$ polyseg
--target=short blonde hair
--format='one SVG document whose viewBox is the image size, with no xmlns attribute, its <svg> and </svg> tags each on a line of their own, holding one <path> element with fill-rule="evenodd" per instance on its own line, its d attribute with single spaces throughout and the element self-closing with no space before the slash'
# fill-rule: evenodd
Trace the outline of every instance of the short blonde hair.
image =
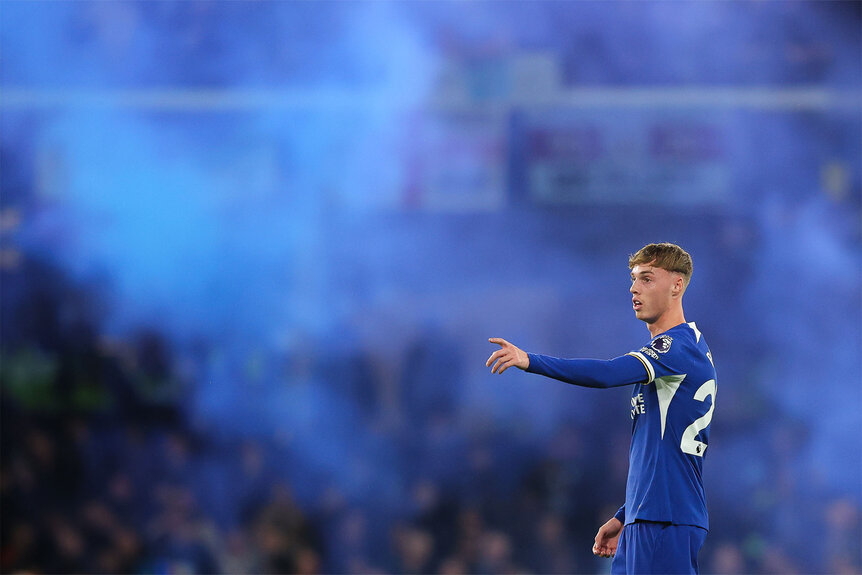
<svg viewBox="0 0 862 575">
<path fill-rule="evenodd" d="M 634 266 L 648 264 L 672 272 L 680 273 L 684 280 L 684 288 L 688 286 L 693 272 L 693 263 L 690 254 L 676 244 L 668 243 L 653 243 L 645 246 L 629 257 L 629 268 L 633 270 Z"/>
</svg>

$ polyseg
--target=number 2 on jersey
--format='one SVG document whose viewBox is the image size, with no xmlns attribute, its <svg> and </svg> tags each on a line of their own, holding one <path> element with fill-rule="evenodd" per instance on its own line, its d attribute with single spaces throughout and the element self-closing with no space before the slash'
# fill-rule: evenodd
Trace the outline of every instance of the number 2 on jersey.
<svg viewBox="0 0 862 575">
<path fill-rule="evenodd" d="M 712 402 L 706 414 L 696 420 L 686 428 L 682 435 L 680 447 L 683 452 L 693 455 L 702 457 L 708 445 L 700 441 L 694 440 L 698 433 L 710 424 L 713 414 L 715 404 L 716 384 L 716 380 L 712 379 L 705 382 L 696 392 L 694 396 L 695 400 L 703 402 L 707 397 L 712 396 Z"/>
</svg>

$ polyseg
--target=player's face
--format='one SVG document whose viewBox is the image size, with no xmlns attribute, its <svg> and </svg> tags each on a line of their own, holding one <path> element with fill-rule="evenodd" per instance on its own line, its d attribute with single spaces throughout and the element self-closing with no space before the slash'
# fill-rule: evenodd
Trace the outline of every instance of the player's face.
<svg viewBox="0 0 862 575">
<path fill-rule="evenodd" d="M 650 324 L 658 320 L 672 305 L 674 288 L 678 275 L 658 267 L 654 267 L 648 264 L 634 266 L 631 271 L 632 284 L 630 290 L 632 294 L 632 304 L 637 318 Z"/>
</svg>

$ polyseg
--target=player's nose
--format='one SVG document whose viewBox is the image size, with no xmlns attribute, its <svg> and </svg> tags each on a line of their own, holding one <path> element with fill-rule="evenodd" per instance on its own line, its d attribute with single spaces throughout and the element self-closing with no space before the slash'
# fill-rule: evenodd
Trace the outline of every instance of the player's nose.
<svg viewBox="0 0 862 575">
<path fill-rule="evenodd" d="M 637 284 L 633 283 L 632 284 L 629 291 L 631 292 L 629 293 L 636 294 L 637 292 L 636 285 Z"/>
</svg>

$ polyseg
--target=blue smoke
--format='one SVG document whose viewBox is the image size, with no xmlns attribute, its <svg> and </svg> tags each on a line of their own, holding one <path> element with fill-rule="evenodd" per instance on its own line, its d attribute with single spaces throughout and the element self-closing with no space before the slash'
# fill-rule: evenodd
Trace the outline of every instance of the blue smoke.
<svg viewBox="0 0 862 575">
<path fill-rule="evenodd" d="M 862 83 L 857 8 L 799 3 L 328 3 L 12 2 L 2 6 L 3 89 L 74 101 L 55 105 L 41 101 L 3 108 L 2 145 L 31 148 L 40 207 L 19 238 L 27 252 L 50 256 L 83 280 L 108 282 L 112 310 L 106 330 L 120 337 L 148 324 L 168 334 L 181 357 L 193 363 L 189 418 L 210 434 L 276 436 L 299 461 L 283 467 L 303 497 L 314 498 L 319 479 L 336 482 L 350 496 L 398 509 L 414 475 L 447 473 L 438 462 L 417 462 L 409 444 L 392 445 L 384 431 L 395 405 L 433 405 L 452 418 L 485 422 L 517 423 L 524 444 L 543 442 L 570 419 L 598 422 L 626 402 L 627 389 L 603 395 L 506 379 L 491 387 L 482 368 L 488 336 L 500 335 L 550 354 L 607 357 L 641 345 L 646 333 L 627 310 L 625 255 L 650 241 L 678 241 L 695 254 L 696 272 L 687 304 L 709 339 L 727 385 L 728 406 L 746 398 L 732 389 L 752 379 L 780 413 L 804 418 L 814 396 L 819 416 L 801 467 L 822 467 L 831 485 L 853 493 L 861 472 L 835 464 L 848 452 L 858 456 L 859 413 L 830 410 L 858 392 L 860 250 L 859 203 L 860 114 L 858 105 L 833 112 L 726 111 L 711 118 L 727 137 L 728 200 L 713 211 L 657 206 L 578 205 L 549 210 L 530 203 L 515 174 L 524 168 L 516 120 L 496 123 L 503 149 L 481 148 L 501 170 L 496 203 L 438 211 L 411 196 L 411 183 L 429 163 L 465 162 L 462 174 L 481 174 L 482 162 L 446 148 L 453 141 L 472 153 L 513 88 L 507 58 L 550 53 L 558 66 L 560 89 L 596 86 L 813 86 L 857 91 Z M 678 112 L 629 111 L 624 121 L 586 109 L 579 115 L 620 133 Z M 821 167 L 832 162 L 844 167 L 847 181 L 833 198 L 822 184 Z M 473 114 L 439 105 L 452 92 L 488 106 Z M 429 341 L 454 360 L 439 368 L 422 350 Z M 509 454 L 516 464 L 528 449 L 517 445 Z M 407 414 L 447 423 L 417 408 Z M 446 192 L 464 182 L 434 183 Z M 205 354 L 193 351 L 198 340 L 207 341 Z M 694 110 L 680 119 L 710 115 Z"/>
</svg>

